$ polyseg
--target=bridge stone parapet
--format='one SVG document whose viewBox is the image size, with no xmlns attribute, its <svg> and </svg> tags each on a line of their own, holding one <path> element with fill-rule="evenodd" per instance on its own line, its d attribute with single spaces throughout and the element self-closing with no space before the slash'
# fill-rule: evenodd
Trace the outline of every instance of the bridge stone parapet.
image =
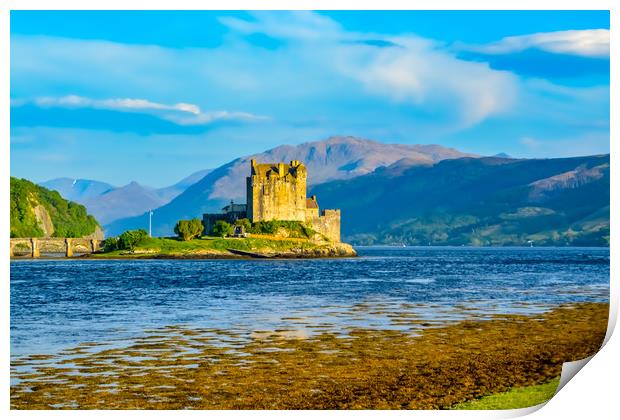
<svg viewBox="0 0 620 420">
<path fill-rule="evenodd" d="M 31 258 L 38 258 L 44 253 L 64 254 L 64 256 L 69 258 L 77 254 L 88 254 L 96 252 L 102 247 L 103 241 L 96 239 L 74 238 L 10 238 L 10 256 L 15 257 L 18 253 L 18 249 L 27 249 L 28 253 Z"/>
</svg>

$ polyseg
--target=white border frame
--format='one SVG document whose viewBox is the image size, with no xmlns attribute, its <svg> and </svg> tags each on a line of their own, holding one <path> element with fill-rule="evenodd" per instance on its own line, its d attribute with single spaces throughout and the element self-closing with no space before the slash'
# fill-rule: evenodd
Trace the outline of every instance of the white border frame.
<svg viewBox="0 0 620 420">
<path fill-rule="evenodd" d="M 611 187 L 611 259 L 610 276 L 611 310 L 607 344 L 588 364 L 589 366 L 577 375 L 577 379 L 571 381 L 541 410 L 536 412 L 532 418 L 548 419 L 588 417 L 598 419 L 614 418 L 618 412 L 617 393 L 614 386 L 620 370 L 616 355 L 620 354 L 620 341 L 611 335 L 617 318 L 619 293 L 617 280 L 618 266 L 618 239 L 616 225 L 618 210 L 617 146 L 611 140 L 618 137 L 618 103 L 614 101 L 618 96 L 618 58 L 619 46 L 615 30 L 619 22 L 619 1 L 609 0 L 405 0 L 359 1 L 325 0 L 308 1 L 258 0 L 218 2 L 194 0 L 56 0 L 5 0 L 0 3 L 0 55 L 0 98 L 0 128 L 2 135 L 0 154 L 0 180 L 0 212 L 4 221 L 0 224 L 0 237 L 9 237 L 9 207 L 10 141 L 10 10 L 191 10 L 332 10 L 349 9 L 374 10 L 609 10 L 611 22 L 610 116 Z M 475 412 L 459 411 L 362 411 L 282 412 L 260 411 L 211 412 L 125 411 L 9 411 L 11 416 L 17 418 L 27 417 L 50 418 L 58 416 L 99 418 L 129 415 L 144 418 L 167 418 L 171 415 L 198 418 L 208 415 L 252 419 L 256 418 L 294 416 L 300 419 L 320 417 L 354 417 L 358 420 L 372 417 L 407 418 L 451 417 L 476 419 L 514 417 L 536 411 L 539 407 L 519 410 Z M 6 382 L 0 400 L 5 411 L 9 409 L 9 385 L 10 331 L 9 298 L 10 294 L 8 241 L 1 241 L 0 253 L 4 262 L 0 267 L 3 308 L 1 315 L 3 332 L 2 361 L 2 376 Z"/>
</svg>

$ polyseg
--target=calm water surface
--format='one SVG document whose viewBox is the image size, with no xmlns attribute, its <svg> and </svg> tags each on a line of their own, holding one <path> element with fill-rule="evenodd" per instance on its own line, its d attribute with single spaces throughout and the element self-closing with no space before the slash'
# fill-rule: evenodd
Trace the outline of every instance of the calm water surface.
<svg viewBox="0 0 620 420">
<path fill-rule="evenodd" d="M 585 301 L 609 301 L 609 248 L 399 248 L 358 248 L 360 257 L 355 259 L 315 260 L 251 260 L 207 261 L 154 260 L 132 261 L 24 260 L 11 262 L 11 357 L 16 358 L 33 354 L 51 354 L 83 342 L 117 341 L 142 334 L 147 329 L 176 325 L 223 329 L 250 333 L 257 330 L 290 330 L 305 334 L 327 330 L 346 332 L 351 327 L 410 329 L 414 323 L 425 326 L 467 318 L 484 318 L 494 314 L 527 313 L 545 310 L 557 304 Z"/>
</svg>

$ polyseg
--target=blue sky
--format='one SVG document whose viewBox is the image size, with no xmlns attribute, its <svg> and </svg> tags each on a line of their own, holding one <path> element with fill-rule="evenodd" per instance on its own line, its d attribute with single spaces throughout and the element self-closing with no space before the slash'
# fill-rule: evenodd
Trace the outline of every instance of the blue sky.
<svg viewBox="0 0 620 420">
<path fill-rule="evenodd" d="M 567 11 L 255 12 L 12 11 L 11 16 L 11 175 L 41 181 L 61 176 L 102 180 L 120 186 L 132 180 L 151 186 L 166 186 L 197 170 L 216 167 L 239 156 L 258 152 L 283 144 L 295 144 L 324 139 L 332 135 L 353 135 L 388 143 L 439 144 L 478 154 L 508 153 L 518 157 L 559 157 L 609 152 L 609 13 L 605 11 Z"/>
</svg>

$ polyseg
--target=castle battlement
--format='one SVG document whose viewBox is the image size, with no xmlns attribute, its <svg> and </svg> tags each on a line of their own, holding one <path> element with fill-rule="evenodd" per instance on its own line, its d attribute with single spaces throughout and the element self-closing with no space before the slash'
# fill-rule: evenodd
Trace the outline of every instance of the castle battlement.
<svg viewBox="0 0 620 420">
<path fill-rule="evenodd" d="M 256 177 L 256 180 L 266 181 L 268 180 L 287 179 L 290 181 L 303 178 L 305 181 L 306 175 L 306 170 L 304 165 L 298 160 L 293 160 L 288 164 L 282 162 L 276 163 L 257 163 L 255 159 L 251 159 L 251 173 L 250 177 Z"/>
</svg>

